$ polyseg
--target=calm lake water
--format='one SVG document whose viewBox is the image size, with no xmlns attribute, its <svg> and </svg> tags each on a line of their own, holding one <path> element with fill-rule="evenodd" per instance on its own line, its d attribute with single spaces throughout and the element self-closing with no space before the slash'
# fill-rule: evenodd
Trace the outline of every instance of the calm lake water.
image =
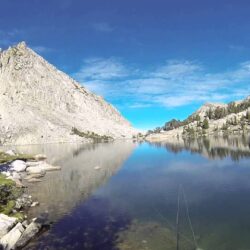
<svg viewBox="0 0 250 250">
<path fill-rule="evenodd" d="M 117 142 L 105 144 L 83 145 L 71 144 L 21 147 L 17 149 L 27 153 L 47 153 L 50 163 L 62 166 L 62 171 L 47 174 L 41 183 L 29 184 L 28 190 L 34 198 L 40 200 L 40 206 L 30 209 L 30 217 L 42 216 L 45 221 L 53 223 L 49 229 L 28 245 L 25 249 L 53 249 L 134 250 L 146 249 L 157 250 L 176 249 L 176 220 L 178 193 L 180 202 L 179 217 L 179 249 L 194 249 L 199 248 L 205 250 L 246 250 L 250 248 L 250 143 L 248 136 L 205 139 L 186 141 L 174 141 L 170 143 L 160 143 L 156 144 L 128 142 Z M 190 225 L 190 221 L 194 232 L 193 236 Z"/>
</svg>

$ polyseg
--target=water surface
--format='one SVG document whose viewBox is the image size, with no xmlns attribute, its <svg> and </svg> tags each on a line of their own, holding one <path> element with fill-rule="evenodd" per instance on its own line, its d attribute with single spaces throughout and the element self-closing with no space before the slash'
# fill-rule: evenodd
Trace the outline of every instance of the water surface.
<svg viewBox="0 0 250 250">
<path fill-rule="evenodd" d="M 47 154 L 51 163 L 62 166 L 62 171 L 47 174 L 41 183 L 29 184 L 29 192 L 41 202 L 39 207 L 31 209 L 30 216 L 42 216 L 48 221 L 53 223 L 50 229 L 28 245 L 26 249 L 92 249 L 96 250 L 129 249 L 133 250 L 148 249 L 157 250 L 176 249 L 176 217 L 178 192 L 180 200 L 179 230 L 180 234 L 180 249 L 194 249 L 198 247 L 202 249 L 221 250 L 250 250 L 250 149 L 248 136 L 230 137 L 182 141 L 182 140 L 165 143 L 151 144 L 147 143 L 119 142 L 104 144 L 84 145 L 68 144 L 22 147 L 17 149 L 30 153 L 43 153 Z M 195 238 L 192 233 L 187 215 L 188 210 L 194 232 Z"/>
</svg>

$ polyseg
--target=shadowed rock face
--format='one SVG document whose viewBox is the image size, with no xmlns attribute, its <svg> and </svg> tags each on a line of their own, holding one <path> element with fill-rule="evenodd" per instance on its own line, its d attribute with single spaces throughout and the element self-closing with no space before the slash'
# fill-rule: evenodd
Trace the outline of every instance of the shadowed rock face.
<svg viewBox="0 0 250 250">
<path fill-rule="evenodd" d="M 130 126 L 128 121 L 124 119 L 118 111 L 101 97 L 93 94 L 87 90 L 67 75 L 58 70 L 33 51 L 27 47 L 25 43 L 21 43 L 0 53 L 0 143 L 5 144 L 34 144 L 54 142 L 64 142 L 85 141 L 81 137 L 71 134 L 72 126 L 83 132 L 90 131 L 100 135 L 108 135 L 117 138 L 131 137 L 138 132 Z"/>
<path fill-rule="evenodd" d="M 58 171 L 47 173 L 41 182 L 32 184 L 28 183 L 28 191 L 34 199 L 39 201 L 40 205 L 29 210 L 29 215 L 32 217 L 36 217 L 41 214 L 45 214 L 47 221 L 54 221 L 67 214 L 80 202 L 89 197 L 90 194 L 107 181 L 110 177 L 116 173 L 135 148 L 137 146 L 131 142 L 113 142 L 115 143 L 103 144 L 87 144 L 83 145 L 77 144 L 66 144 L 60 145 L 56 144 L 36 146 L 25 146 L 17 147 L 16 149 L 24 152 L 34 154 L 40 152 L 46 153 L 48 157 L 48 162 L 62 167 L 61 171 Z"/>
</svg>

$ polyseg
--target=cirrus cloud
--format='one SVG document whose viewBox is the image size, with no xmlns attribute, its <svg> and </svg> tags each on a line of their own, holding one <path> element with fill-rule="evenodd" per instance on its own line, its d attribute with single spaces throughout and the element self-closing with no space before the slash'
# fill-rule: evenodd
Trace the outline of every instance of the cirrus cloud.
<svg viewBox="0 0 250 250">
<path fill-rule="evenodd" d="M 81 68 L 74 76 L 78 80 L 89 89 L 103 96 L 116 103 L 120 102 L 131 108 L 142 108 L 156 106 L 160 106 L 169 108 L 176 107 L 180 107 L 191 104 L 201 104 L 205 102 L 222 102 L 237 98 L 242 98 L 246 96 L 250 93 L 250 61 L 244 62 L 236 67 L 232 70 L 227 70 L 217 73 L 210 73 L 202 64 L 190 61 L 185 61 L 173 60 L 167 61 L 161 65 L 149 71 L 141 69 L 132 69 L 117 59 L 111 58 L 103 59 L 98 58 L 96 59 L 89 59 L 85 61 Z"/>
</svg>

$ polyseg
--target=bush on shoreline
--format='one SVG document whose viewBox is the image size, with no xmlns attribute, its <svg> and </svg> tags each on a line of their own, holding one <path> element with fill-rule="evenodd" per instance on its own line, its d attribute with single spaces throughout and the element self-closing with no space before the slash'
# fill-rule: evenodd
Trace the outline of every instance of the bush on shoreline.
<svg viewBox="0 0 250 250">
<path fill-rule="evenodd" d="M 77 128 L 73 127 L 72 130 L 72 134 L 79 135 L 77 136 L 83 137 L 89 139 L 93 139 L 95 141 L 109 141 L 113 140 L 113 137 L 105 135 L 99 135 L 93 132 L 88 131 L 86 132 L 79 131 Z"/>
</svg>

